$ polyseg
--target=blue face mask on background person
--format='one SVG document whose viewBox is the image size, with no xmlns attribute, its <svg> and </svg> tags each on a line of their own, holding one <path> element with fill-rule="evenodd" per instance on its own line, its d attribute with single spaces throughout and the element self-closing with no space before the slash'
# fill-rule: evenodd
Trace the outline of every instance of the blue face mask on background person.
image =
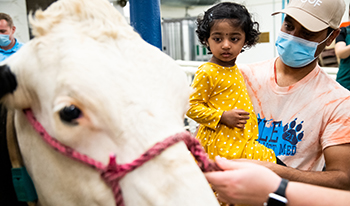
<svg viewBox="0 0 350 206">
<path fill-rule="evenodd" d="M 283 63 L 290 67 L 297 68 L 305 66 L 309 64 L 316 59 L 315 54 L 318 46 L 326 41 L 332 33 L 333 31 L 328 35 L 326 39 L 319 43 L 306 40 L 286 33 L 281 31 L 277 39 L 275 44 L 277 48 L 278 53 Z"/>
<path fill-rule="evenodd" d="M 9 35 L 0 34 L 0 46 L 4 47 L 9 45 L 11 42 L 10 38 L 9 40 Z"/>
</svg>

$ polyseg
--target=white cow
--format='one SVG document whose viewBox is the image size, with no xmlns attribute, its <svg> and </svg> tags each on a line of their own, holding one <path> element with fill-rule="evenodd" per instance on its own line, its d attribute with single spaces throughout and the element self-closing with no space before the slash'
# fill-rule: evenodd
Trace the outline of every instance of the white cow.
<svg viewBox="0 0 350 206">
<path fill-rule="evenodd" d="M 59 0 L 44 11 L 37 11 L 30 21 L 35 38 L 25 45 L 15 54 L 0 64 L 1 70 L 9 67 L 18 82 L 14 92 L 6 95 L 0 100 L 9 110 L 15 110 L 15 123 L 19 144 L 26 168 L 34 183 L 38 196 L 38 205 L 61 206 L 73 206 L 116 205 L 111 188 L 101 177 L 98 171 L 59 153 L 46 144 L 29 123 L 22 109 L 30 109 L 49 135 L 80 153 L 88 156 L 107 166 L 110 152 L 115 153 L 118 164 L 130 163 L 153 145 L 172 135 L 183 131 L 183 120 L 188 101 L 189 89 L 186 76 L 174 61 L 159 50 L 145 42 L 127 23 L 121 15 L 106 0 Z M 207 181 L 182 141 L 168 148 L 161 154 L 125 176 L 119 181 L 126 206 L 140 206 L 155 205 L 160 206 L 219 205 Z"/>
</svg>

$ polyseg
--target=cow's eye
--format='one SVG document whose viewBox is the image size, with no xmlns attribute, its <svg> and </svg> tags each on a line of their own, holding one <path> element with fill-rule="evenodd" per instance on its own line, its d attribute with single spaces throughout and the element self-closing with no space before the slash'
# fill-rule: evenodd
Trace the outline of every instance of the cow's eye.
<svg viewBox="0 0 350 206">
<path fill-rule="evenodd" d="M 74 121 L 81 116 L 81 110 L 74 105 L 70 105 L 65 107 L 59 111 L 59 115 L 61 119 L 62 120 L 68 123 L 77 124 L 77 121 Z"/>
</svg>

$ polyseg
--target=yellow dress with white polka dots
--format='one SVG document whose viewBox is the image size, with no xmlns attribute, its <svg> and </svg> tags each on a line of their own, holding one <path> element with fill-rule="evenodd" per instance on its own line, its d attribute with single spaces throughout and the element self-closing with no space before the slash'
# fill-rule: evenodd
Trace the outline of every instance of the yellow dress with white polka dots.
<svg viewBox="0 0 350 206">
<path fill-rule="evenodd" d="M 274 152 L 256 141 L 258 137 L 258 128 L 257 119 L 245 85 L 243 77 L 236 65 L 231 67 L 223 67 L 214 63 L 209 62 L 200 66 L 197 71 L 192 86 L 194 90 L 190 97 L 190 108 L 186 115 L 200 124 L 196 138 L 199 139 L 206 152 L 208 153 L 210 159 L 214 159 L 217 155 L 230 159 L 235 159 L 239 158 L 254 159 L 264 161 L 276 162 L 276 158 Z M 237 128 L 230 128 L 220 123 L 220 119 L 224 111 L 228 111 L 234 109 L 242 109 L 250 113 L 250 118 L 243 129 Z"/>
</svg>

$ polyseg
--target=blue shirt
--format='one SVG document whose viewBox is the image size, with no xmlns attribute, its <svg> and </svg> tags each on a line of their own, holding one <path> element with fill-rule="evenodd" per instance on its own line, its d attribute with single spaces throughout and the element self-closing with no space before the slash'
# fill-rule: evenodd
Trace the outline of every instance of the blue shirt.
<svg viewBox="0 0 350 206">
<path fill-rule="evenodd" d="M 0 48 L 0 62 L 4 60 L 19 50 L 24 44 L 17 41 L 17 40 L 16 38 L 16 42 L 15 44 L 12 48 L 8 50 L 2 50 L 4 49 Z"/>
</svg>

